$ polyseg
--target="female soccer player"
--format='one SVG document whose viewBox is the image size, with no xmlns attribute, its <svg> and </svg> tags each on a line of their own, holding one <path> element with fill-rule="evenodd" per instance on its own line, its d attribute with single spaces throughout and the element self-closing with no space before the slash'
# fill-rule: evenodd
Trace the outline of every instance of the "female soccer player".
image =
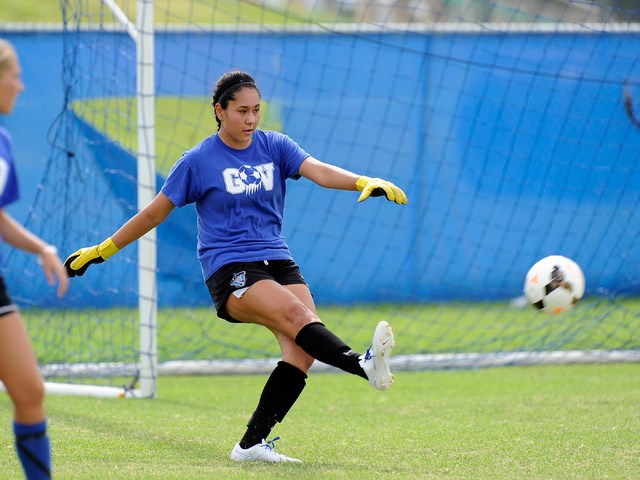
<svg viewBox="0 0 640 480">
<path fill-rule="evenodd" d="M 275 452 L 273 441 L 265 441 L 275 424 L 282 421 L 303 390 L 308 371 L 315 359 L 366 379 L 376 388 L 385 390 L 394 382 L 387 362 L 394 344 L 393 331 L 386 321 L 380 322 L 375 330 L 372 345 L 364 354 L 354 352 L 322 323 L 316 312 L 313 297 L 281 234 L 286 179 L 305 177 L 323 187 L 362 192 L 358 200 L 381 195 L 399 204 L 407 204 L 407 197 L 403 191 L 388 181 L 358 175 L 315 159 L 284 134 L 259 130 L 261 96 L 254 79 L 246 72 L 234 71 L 223 75 L 215 85 L 212 102 L 219 130 L 185 153 L 172 168 L 160 192 L 151 203 L 133 217 L 101 244 L 80 249 L 68 257 L 65 263 L 69 277 L 82 275 L 91 264 L 102 262 L 164 221 L 174 208 L 195 202 L 198 220 L 198 255 L 204 278 L 219 317 L 231 322 L 263 325 L 275 335 L 282 353 L 282 358 L 267 381 L 244 436 L 232 450 L 231 458 L 238 461 L 255 460 L 270 462 L 300 461 Z"/>
<path fill-rule="evenodd" d="M 2 277 L 0 275 L 0 377 L 14 406 L 14 429 L 17 452 L 27 479 L 51 479 L 51 456 L 44 405 L 44 386 L 32 347 L 17 306 L 11 300 Z M 0 127 L 0 238 L 12 246 L 38 255 L 48 282 L 52 284 L 58 279 L 57 296 L 61 297 L 65 294 L 69 282 L 64 267 L 53 246 L 49 245 L 18 223 L 5 211 L 4 207 L 20 198 L 12 151 L 12 140 L 6 129 Z M 18 57 L 12 45 L 5 40 L 0 40 L 0 114 L 12 113 L 17 96 L 24 90 Z"/>
</svg>

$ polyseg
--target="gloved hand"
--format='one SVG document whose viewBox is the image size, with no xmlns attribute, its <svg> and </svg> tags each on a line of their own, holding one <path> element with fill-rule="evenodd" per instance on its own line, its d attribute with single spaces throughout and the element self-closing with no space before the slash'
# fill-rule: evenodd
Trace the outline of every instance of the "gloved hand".
<svg viewBox="0 0 640 480">
<path fill-rule="evenodd" d="M 406 204 L 408 200 L 406 194 L 399 187 L 388 181 L 378 178 L 372 178 L 365 176 L 360 176 L 356 182 L 356 187 L 358 191 L 362 192 L 358 199 L 358 203 L 365 200 L 369 197 L 386 196 L 387 200 L 400 204 Z"/>
<path fill-rule="evenodd" d="M 110 237 L 100 244 L 89 247 L 81 248 L 69 256 L 66 260 L 64 264 L 68 277 L 82 276 L 90 265 L 101 263 L 109 258 L 119 251 L 119 248 L 115 245 Z"/>
</svg>

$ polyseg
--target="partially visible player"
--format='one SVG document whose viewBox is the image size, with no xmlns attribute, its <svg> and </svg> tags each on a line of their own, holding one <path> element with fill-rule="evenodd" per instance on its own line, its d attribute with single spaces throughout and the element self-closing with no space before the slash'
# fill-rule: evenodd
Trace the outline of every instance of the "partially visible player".
<svg viewBox="0 0 640 480">
<path fill-rule="evenodd" d="M 255 460 L 269 462 L 300 461 L 275 452 L 273 441 L 265 441 L 277 422 L 282 421 L 305 387 L 308 370 L 316 359 L 368 380 L 375 388 L 386 390 L 393 381 L 388 362 L 394 343 L 393 331 L 386 321 L 380 322 L 374 332 L 372 346 L 363 354 L 355 352 L 325 326 L 317 315 L 313 297 L 282 236 L 282 226 L 287 180 L 305 177 L 323 187 L 342 190 L 361 191 L 359 202 L 377 195 L 399 204 L 407 204 L 407 197 L 402 190 L 388 181 L 359 175 L 313 158 L 285 134 L 258 129 L 261 97 L 254 79 L 246 72 L 234 71 L 223 75 L 216 84 L 212 101 L 219 130 L 184 154 L 173 167 L 160 192 L 152 202 L 100 245 L 81 249 L 69 256 L 65 263 L 70 276 L 82 275 L 91 264 L 102 262 L 164 221 L 175 207 L 195 202 L 198 219 L 198 253 L 203 275 L 219 317 L 233 323 L 259 324 L 269 329 L 278 341 L 283 356 L 267 381 L 244 436 L 233 448 L 231 458 L 237 461 Z"/>
<path fill-rule="evenodd" d="M 32 347 L 17 306 L 11 300 L 4 281 L 0 275 L 0 377 L 14 406 L 14 418 L 13 427 L 17 452 L 26 477 L 30 480 L 51 478 L 51 456 L 44 405 L 44 386 Z M 5 211 L 4 207 L 20 198 L 12 151 L 12 140 L 6 129 L 0 127 L 0 237 L 6 244 L 37 255 L 50 285 L 58 280 L 57 295 L 61 298 L 67 290 L 68 280 L 64 267 L 57 255 L 56 249 L 23 227 Z M 17 97 L 24 89 L 18 57 L 12 45 L 5 40 L 0 39 L 0 114 L 11 114 Z"/>
</svg>

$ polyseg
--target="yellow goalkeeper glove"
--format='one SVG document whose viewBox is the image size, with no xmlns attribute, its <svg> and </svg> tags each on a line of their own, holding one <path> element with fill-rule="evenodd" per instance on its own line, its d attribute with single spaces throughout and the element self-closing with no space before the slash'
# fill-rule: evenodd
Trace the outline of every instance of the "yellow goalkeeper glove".
<svg viewBox="0 0 640 480">
<path fill-rule="evenodd" d="M 69 256 L 66 260 L 64 264 L 68 277 L 82 276 L 91 264 L 97 264 L 103 262 L 115 254 L 119 252 L 119 248 L 115 245 L 110 237 L 100 244 L 89 247 L 81 248 Z"/>
<path fill-rule="evenodd" d="M 361 202 L 365 200 L 369 197 L 385 196 L 390 201 L 400 204 L 407 204 L 407 197 L 403 190 L 390 182 L 379 178 L 372 178 L 365 176 L 360 176 L 356 182 L 356 189 L 361 192 L 357 202 Z"/>
</svg>

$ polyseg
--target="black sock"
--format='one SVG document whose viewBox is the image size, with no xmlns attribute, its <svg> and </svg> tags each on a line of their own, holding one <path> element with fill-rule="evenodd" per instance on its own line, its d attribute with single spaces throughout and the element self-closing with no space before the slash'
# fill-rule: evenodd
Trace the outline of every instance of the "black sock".
<svg viewBox="0 0 640 480">
<path fill-rule="evenodd" d="M 316 359 L 322 362 L 335 367 L 352 374 L 358 375 L 366 379 L 367 377 L 359 363 L 360 354 L 353 352 L 345 343 L 329 330 L 321 323 L 309 323 L 302 328 L 296 336 L 295 341 L 304 351 Z"/>
<path fill-rule="evenodd" d="M 296 367 L 281 360 L 272 372 L 263 389 L 257 408 L 248 422 L 247 429 L 240 443 L 240 447 L 245 449 L 262 442 L 269 434 L 277 422 L 281 422 L 298 398 L 305 386 L 307 375 Z"/>
</svg>

